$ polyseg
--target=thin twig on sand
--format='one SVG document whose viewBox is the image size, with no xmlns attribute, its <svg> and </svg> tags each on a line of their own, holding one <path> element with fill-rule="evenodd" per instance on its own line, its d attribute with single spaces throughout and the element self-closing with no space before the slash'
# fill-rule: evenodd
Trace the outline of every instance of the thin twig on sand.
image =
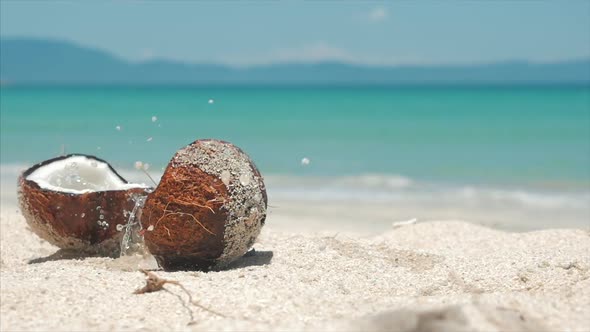
<svg viewBox="0 0 590 332">
<path fill-rule="evenodd" d="M 143 269 L 138 270 L 147 276 L 146 281 L 146 285 L 143 287 L 134 291 L 134 294 L 142 294 L 160 291 L 163 290 L 179 298 L 182 304 L 187 310 L 190 316 L 190 320 L 188 324 L 190 325 L 195 323 L 194 318 L 192 311 L 186 304 L 179 295 L 172 292 L 164 287 L 164 285 L 169 284 L 177 286 L 184 292 L 187 294 L 189 302 L 190 303 L 202 309 L 203 310 L 221 317 L 226 318 L 225 315 L 216 311 L 206 307 L 194 300 L 190 292 L 179 282 L 174 280 L 170 280 L 161 278 L 154 273 Z"/>
</svg>

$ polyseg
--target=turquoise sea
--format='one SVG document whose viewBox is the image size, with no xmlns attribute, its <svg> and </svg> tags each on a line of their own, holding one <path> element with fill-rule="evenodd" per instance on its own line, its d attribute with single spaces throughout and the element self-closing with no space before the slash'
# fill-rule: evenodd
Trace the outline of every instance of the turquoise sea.
<svg viewBox="0 0 590 332">
<path fill-rule="evenodd" d="M 273 180 L 276 195 L 290 195 L 308 199 L 345 198 L 385 199 L 410 191 L 432 196 L 445 188 L 488 190 L 505 193 L 526 193 L 533 198 L 577 204 L 582 208 L 590 204 L 590 86 L 584 86 L 383 86 L 311 87 L 235 86 L 213 87 L 192 86 L 140 87 L 15 87 L 5 86 L 0 89 L 1 129 L 0 155 L 3 172 L 15 172 L 25 166 L 59 155 L 62 151 L 92 154 L 111 162 L 116 169 L 131 170 L 135 161 L 150 163 L 150 170 L 157 172 L 163 168 L 176 150 L 198 138 L 217 138 L 232 142 L 249 153 L 265 176 Z M 590 217 L 590 207 L 578 217 Z M 303 158 L 309 158 L 308 166 L 301 163 Z"/>
</svg>

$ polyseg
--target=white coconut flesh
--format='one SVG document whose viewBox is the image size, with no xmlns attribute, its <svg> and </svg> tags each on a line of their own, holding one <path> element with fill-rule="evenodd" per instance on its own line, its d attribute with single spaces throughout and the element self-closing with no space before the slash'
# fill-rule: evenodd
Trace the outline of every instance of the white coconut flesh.
<svg viewBox="0 0 590 332">
<path fill-rule="evenodd" d="M 71 156 L 71 157 L 56 161 L 40 167 L 27 176 L 26 179 L 34 182 L 44 189 L 74 194 L 81 194 L 98 191 L 119 190 L 127 190 L 133 188 L 146 188 L 146 184 L 139 184 L 127 183 L 120 178 L 105 162 L 84 156 Z"/>
</svg>

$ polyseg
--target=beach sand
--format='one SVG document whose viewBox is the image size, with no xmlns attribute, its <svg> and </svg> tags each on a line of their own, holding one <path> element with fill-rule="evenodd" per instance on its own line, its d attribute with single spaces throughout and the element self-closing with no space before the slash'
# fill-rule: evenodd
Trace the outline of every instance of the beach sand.
<svg viewBox="0 0 590 332">
<path fill-rule="evenodd" d="M 320 227 L 306 227 L 306 220 L 294 215 L 270 215 L 253 251 L 233 264 L 228 270 L 209 272 L 154 272 L 160 277 L 180 282 L 199 304 L 220 314 L 213 313 L 188 303 L 188 296 L 176 285 L 167 285 L 165 291 L 137 295 L 132 292 L 145 285 L 145 276 L 137 269 L 157 267 L 151 258 L 129 257 L 117 259 L 95 257 L 57 259 L 54 254 L 58 250 L 29 231 L 16 206 L 3 204 L 0 223 L 1 331 L 35 330 L 40 331 L 82 330 L 87 331 L 127 330 L 140 331 L 281 330 L 376 331 L 586 331 L 590 328 L 590 231 L 586 229 L 552 229 L 521 233 L 510 233 L 459 221 L 425 222 L 396 227 L 376 235 L 357 234 L 350 230 L 319 231 Z"/>
</svg>

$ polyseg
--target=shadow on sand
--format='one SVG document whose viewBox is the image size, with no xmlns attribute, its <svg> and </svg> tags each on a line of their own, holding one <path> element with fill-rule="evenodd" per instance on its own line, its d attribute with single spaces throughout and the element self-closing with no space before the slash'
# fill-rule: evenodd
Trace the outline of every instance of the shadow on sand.
<svg viewBox="0 0 590 332">
<path fill-rule="evenodd" d="M 51 261 L 66 260 L 70 260 L 75 259 L 80 260 L 91 257 L 106 257 L 95 253 L 90 253 L 84 252 L 68 249 L 60 249 L 49 256 L 32 259 L 28 261 L 28 264 L 35 264 L 47 262 Z"/>
<path fill-rule="evenodd" d="M 253 266 L 261 266 L 270 264 L 273 257 L 273 251 L 256 251 L 255 249 L 251 249 L 239 259 L 222 269 L 213 269 L 213 271 L 218 271 L 238 269 Z M 60 249 L 49 256 L 32 259 L 28 261 L 28 264 L 37 264 L 51 261 L 66 260 L 70 260 L 74 259 L 81 260 L 92 257 L 104 257 L 106 256 L 93 253 L 83 252 L 74 250 L 64 249 Z"/>
<path fill-rule="evenodd" d="M 228 270 L 239 269 L 252 266 L 261 266 L 270 264 L 273 257 L 273 251 L 256 251 L 255 249 L 251 249 L 239 259 L 233 262 L 224 268 L 216 271 Z"/>
</svg>

